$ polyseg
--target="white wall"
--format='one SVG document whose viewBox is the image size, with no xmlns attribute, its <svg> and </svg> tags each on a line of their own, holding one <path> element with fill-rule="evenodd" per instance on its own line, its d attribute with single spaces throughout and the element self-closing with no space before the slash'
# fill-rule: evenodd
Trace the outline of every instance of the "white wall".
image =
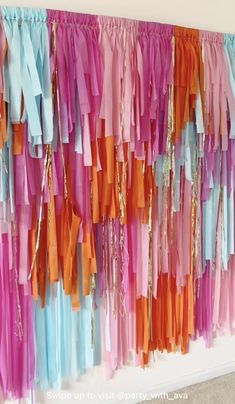
<svg viewBox="0 0 235 404">
<path fill-rule="evenodd" d="M 234 0 L 2 0 L 1 3 L 8 6 L 43 7 L 55 9 L 60 9 L 113 16 L 121 16 L 131 18 L 183 25 L 185 26 L 224 32 L 228 32 L 235 33 L 235 4 Z"/>
<path fill-rule="evenodd" d="M 186 355 L 176 354 L 163 354 L 157 353 L 155 363 L 151 367 L 144 370 L 140 368 L 126 368 L 118 371 L 112 380 L 105 381 L 102 366 L 92 370 L 68 390 L 62 390 L 67 394 L 52 398 L 51 394 L 37 396 L 37 403 L 66 403 L 70 404 L 77 403 L 117 403 L 122 401 L 128 403 L 141 401 L 145 393 L 169 391 L 231 371 L 235 371 L 235 336 L 215 339 L 213 348 L 207 350 L 202 339 L 190 344 L 190 353 Z M 235 0 L 142 0 L 36 0 L 5 0 L 4 5 L 11 6 L 26 6 L 43 7 L 114 16 L 118 16 L 169 23 L 210 30 L 235 33 Z M 94 393 L 90 401 L 87 393 Z"/>
</svg>

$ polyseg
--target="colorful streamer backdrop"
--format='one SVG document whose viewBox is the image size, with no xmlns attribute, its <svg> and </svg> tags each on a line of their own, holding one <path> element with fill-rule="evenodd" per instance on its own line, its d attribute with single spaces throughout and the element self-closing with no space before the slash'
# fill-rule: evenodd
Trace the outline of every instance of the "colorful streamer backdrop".
<svg viewBox="0 0 235 404">
<path fill-rule="evenodd" d="M 202 336 L 210 347 L 214 336 L 235 331 L 235 220 L 234 216 L 235 162 L 235 36 L 155 23 L 47 10 L 1 7 L 0 32 L 0 346 L 0 392 L 2 399 L 27 397 L 36 389 L 59 388 L 62 380 L 77 378 L 89 368 L 104 362 L 107 377 L 111 377 L 124 364 L 147 365 L 154 350 L 187 353 L 190 340 Z"/>
</svg>

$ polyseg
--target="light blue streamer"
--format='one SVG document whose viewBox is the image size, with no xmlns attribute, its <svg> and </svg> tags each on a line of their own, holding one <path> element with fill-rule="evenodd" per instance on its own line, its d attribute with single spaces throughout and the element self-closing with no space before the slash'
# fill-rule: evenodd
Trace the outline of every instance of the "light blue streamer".
<svg viewBox="0 0 235 404">
<path fill-rule="evenodd" d="M 222 238 L 221 243 L 222 255 L 222 259 L 223 269 L 226 270 L 228 269 L 228 263 L 230 255 L 234 253 L 234 194 L 232 191 L 228 197 L 227 187 L 225 185 L 223 188 L 223 206 L 222 229 Z"/>
<path fill-rule="evenodd" d="M 100 312 L 100 301 L 97 297 L 96 302 L 98 306 L 95 312 L 95 343 L 92 347 L 91 330 L 92 303 L 91 296 L 82 297 L 82 278 L 81 249 L 79 244 L 78 251 L 79 277 L 81 308 L 79 312 L 73 312 L 71 306 L 71 301 L 70 296 L 65 296 L 62 285 L 62 281 L 55 284 L 47 285 L 46 307 L 42 309 L 39 303 L 36 305 L 35 326 L 37 349 L 37 388 L 44 390 L 51 388 L 60 388 L 63 380 L 69 383 L 71 379 L 77 378 L 87 370 L 95 365 L 100 364 L 101 358 L 101 349 Z M 97 285 L 97 295 L 99 294 L 98 283 Z"/>
<path fill-rule="evenodd" d="M 204 271 L 205 269 L 205 261 L 208 260 L 212 263 L 214 261 L 216 252 L 216 234 L 218 217 L 219 205 L 220 190 L 220 186 L 213 187 L 211 182 L 211 187 L 209 199 L 203 202 L 203 255 Z"/>
<path fill-rule="evenodd" d="M 235 36 L 230 34 L 225 34 L 224 37 L 224 48 L 227 59 L 229 72 L 229 78 L 232 91 L 233 100 L 235 97 Z M 230 108 L 230 133 L 229 138 L 234 139 L 235 137 L 235 117 L 233 109 L 234 108 Z"/>
<path fill-rule="evenodd" d="M 46 10 L 13 8 L 1 7 L 3 18 L 3 24 L 8 43 L 8 50 L 6 60 L 6 65 L 8 68 L 8 73 L 4 72 L 4 77 L 5 81 L 4 86 L 4 97 L 6 101 L 10 103 L 10 110 L 11 122 L 15 123 L 24 122 L 27 118 L 28 122 L 28 131 L 29 141 L 31 146 L 30 151 L 33 157 L 42 157 L 42 151 L 40 147 L 37 152 L 32 148 L 37 145 L 42 145 L 42 136 L 45 144 L 51 143 L 53 139 L 53 117 L 52 94 L 50 81 L 49 36 L 46 21 Z M 21 120 L 21 98 L 23 93 L 24 99 L 24 105 L 25 109 Z"/>
</svg>

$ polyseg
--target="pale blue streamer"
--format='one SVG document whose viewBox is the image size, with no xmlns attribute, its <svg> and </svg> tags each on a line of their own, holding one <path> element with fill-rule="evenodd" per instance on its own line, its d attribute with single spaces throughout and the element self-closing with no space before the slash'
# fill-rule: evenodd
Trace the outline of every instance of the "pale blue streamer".
<svg viewBox="0 0 235 404">
<path fill-rule="evenodd" d="M 227 58 L 229 71 L 229 75 L 230 83 L 232 91 L 233 98 L 235 98 L 235 36 L 230 34 L 225 34 L 224 37 L 224 45 L 225 53 Z M 235 117 L 233 111 L 230 111 L 230 133 L 229 138 L 234 139 L 235 137 Z"/>
<path fill-rule="evenodd" d="M 49 37 L 46 21 L 46 10 L 30 9 L 12 8 L 2 7 L 3 24 L 8 43 L 8 48 L 6 64 L 9 73 L 4 76 L 5 81 L 4 86 L 5 92 L 4 97 L 6 101 L 10 103 L 10 108 L 11 122 L 16 123 L 23 121 L 28 120 L 28 133 L 30 145 L 30 152 L 33 157 L 42 157 L 42 148 L 39 147 L 36 154 L 33 147 L 37 145 L 42 145 L 42 134 L 44 143 L 51 143 L 53 138 L 53 119 L 52 96 L 50 81 L 49 39 Z M 21 101 L 22 93 L 24 96 L 24 103 L 25 109 L 21 120 Z"/>
<path fill-rule="evenodd" d="M 8 44 L 8 50 L 6 58 L 7 70 L 7 75 L 5 74 L 4 92 L 5 92 L 4 96 L 6 101 L 10 104 L 10 110 L 11 122 L 16 123 L 20 123 L 21 113 L 21 98 L 22 92 L 21 75 L 20 42 L 20 38 L 19 25 L 17 19 L 17 9 L 5 7 L 1 7 L 1 12 L 3 20 L 3 25 Z"/>
<path fill-rule="evenodd" d="M 37 349 L 37 388 L 44 390 L 51 388 L 60 388 L 62 381 L 68 382 L 75 377 L 77 378 L 87 370 L 95 365 L 100 364 L 101 358 L 100 307 L 100 299 L 96 299 L 97 307 L 95 313 L 95 345 L 92 347 L 91 332 L 91 321 L 92 305 L 91 296 L 82 297 L 82 272 L 80 244 L 78 250 L 79 279 L 80 289 L 81 309 L 78 313 L 72 311 L 70 296 L 65 296 L 61 282 L 47 286 L 46 306 L 43 310 L 38 302 L 36 306 L 35 326 Z M 99 291 L 97 283 L 97 296 Z"/>
<path fill-rule="evenodd" d="M 223 269 L 226 270 L 228 269 L 228 262 L 230 255 L 234 253 L 234 194 L 232 191 L 228 197 L 227 187 L 225 185 L 223 188 L 223 212 L 222 235 L 221 245 L 222 251 L 222 259 Z"/>
<path fill-rule="evenodd" d="M 216 235 L 218 216 L 219 202 L 220 190 L 220 186 L 213 186 L 211 182 L 211 187 L 209 199 L 203 202 L 203 255 L 204 271 L 205 269 L 206 260 L 208 260 L 212 263 L 214 261 L 216 252 Z"/>
</svg>

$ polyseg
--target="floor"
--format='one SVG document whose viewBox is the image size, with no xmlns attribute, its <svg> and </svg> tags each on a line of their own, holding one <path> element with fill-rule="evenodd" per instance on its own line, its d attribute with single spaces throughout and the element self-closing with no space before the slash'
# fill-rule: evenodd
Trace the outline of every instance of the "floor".
<svg viewBox="0 0 235 404">
<path fill-rule="evenodd" d="M 175 391 L 177 392 L 168 393 L 168 398 L 166 393 L 164 393 L 157 399 L 151 400 L 151 404 L 165 404 L 173 401 L 176 404 L 235 404 L 235 372 L 234 372 L 227 375 L 216 378 L 209 381 L 193 385 L 181 390 Z"/>
</svg>

